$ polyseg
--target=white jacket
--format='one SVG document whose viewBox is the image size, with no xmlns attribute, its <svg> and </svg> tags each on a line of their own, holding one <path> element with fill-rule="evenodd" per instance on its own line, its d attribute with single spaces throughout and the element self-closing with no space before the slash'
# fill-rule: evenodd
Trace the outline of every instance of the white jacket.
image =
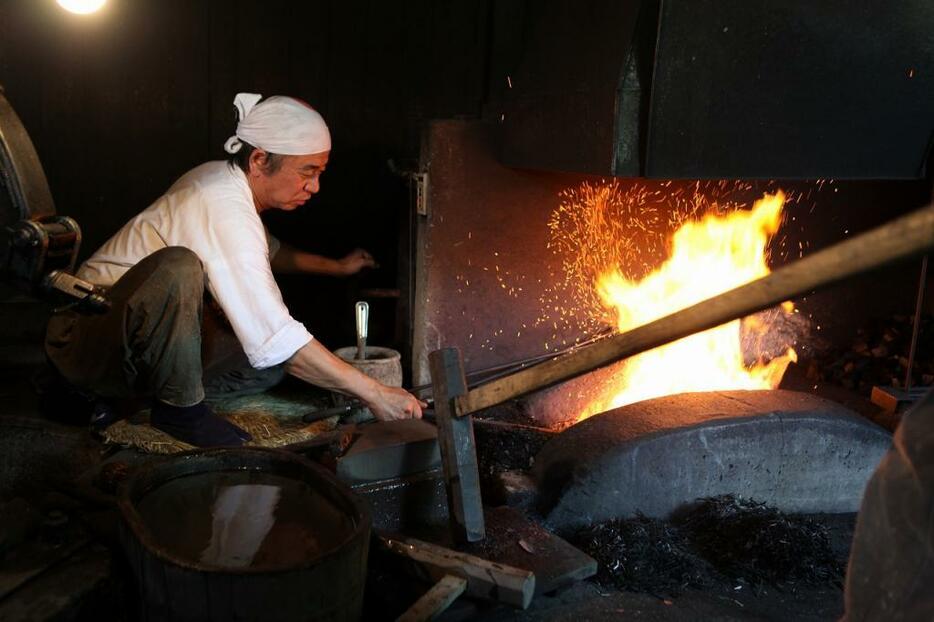
<svg viewBox="0 0 934 622">
<path fill-rule="evenodd" d="M 257 211 L 244 172 L 220 160 L 198 166 L 176 181 L 166 193 L 124 226 L 87 261 L 79 268 L 78 277 L 102 286 L 111 286 L 130 268 L 146 256 L 168 246 L 186 247 L 195 253 L 203 262 L 207 289 L 224 311 L 252 366 L 261 369 L 284 362 L 313 338 L 302 324 L 291 317 L 272 274 L 270 263 L 270 243 L 277 250 L 278 241 L 267 239 L 267 233 Z"/>
</svg>

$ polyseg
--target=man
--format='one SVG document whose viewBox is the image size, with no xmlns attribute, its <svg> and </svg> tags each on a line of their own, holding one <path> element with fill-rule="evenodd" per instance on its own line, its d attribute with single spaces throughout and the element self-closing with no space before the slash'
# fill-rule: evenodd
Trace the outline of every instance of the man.
<svg viewBox="0 0 934 622">
<path fill-rule="evenodd" d="M 250 439 L 245 431 L 213 413 L 205 401 L 205 384 L 229 390 L 231 377 L 253 390 L 271 386 L 286 372 L 315 385 L 352 395 L 362 400 L 379 420 L 420 417 L 423 404 L 406 391 L 380 384 L 332 355 L 287 311 L 273 276 L 273 270 L 351 273 L 373 262 L 364 251 L 356 251 L 339 262 L 300 252 L 268 237 L 259 215 L 269 209 L 295 210 L 318 192 L 331 147 L 329 131 L 322 117 L 305 103 L 289 97 L 271 97 L 260 103 L 261 96 L 241 92 L 233 101 L 240 115 L 236 133 L 225 145 L 231 160 L 205 163 L 184 175 L 163 196 L 129 222 L 79 269 L 79 277 L 106 288 L 113 306 L 105 316 L 83 316 L 67 311 L 51 318 L 45 348 L 52 363 L 69 382 L 104 399 L 151 398 L 151 425 L 196 446 L 238 445 Z"/>
</svg>

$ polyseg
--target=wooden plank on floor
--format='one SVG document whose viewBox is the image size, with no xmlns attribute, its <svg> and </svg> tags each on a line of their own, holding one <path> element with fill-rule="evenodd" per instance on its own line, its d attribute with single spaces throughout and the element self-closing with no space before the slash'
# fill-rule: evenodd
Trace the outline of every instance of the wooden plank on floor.
<svg viewBox="0 0 934 622">
<path fill-rule="evenodd" d="M 535 591 L 535 575 L 527 570 L 490 561 L 476 556 L 412 538 L 383 536 L 380 543 L 386 550 L 414 562 L 420 571 L 428 575 L 432 580 L 437 581 L 449 574 L 459 576 L 467 580 L 466 592 L 469 596 L 501 603 L 524 609 L 530 604 Z"/>
<path fill-rule="evenodd" d="M 528 518 L 518 509 L 504 506 L 486 509 L 487 538 L 481 543 L 465 547 L 466 552 L 503 564 L 524 569 L 534 573 L 536 578 L 535 595 L 545 594 L 562 589 L 597 574 L 597 562 L 590 556 Z"/>
<path fill-rule="evenodd" d="M 467 588 L 467 580 L 461 577 L 453 575 L 446 575 L 440 580 L 402 615 L 398 618 L 396 622 L 420 622 L 437 619 Z"/>
</svg>

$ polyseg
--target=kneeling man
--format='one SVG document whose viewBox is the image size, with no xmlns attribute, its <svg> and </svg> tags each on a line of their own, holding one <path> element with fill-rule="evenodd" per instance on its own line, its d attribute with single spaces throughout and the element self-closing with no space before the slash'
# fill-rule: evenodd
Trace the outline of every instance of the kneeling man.
<svg viewBox="0 0 934 622">
<path fill-rule="evenodd" d="M 47 334 L 46 351 L 55 368 L 71 383 L 106 401 L 138 397 L 151 398 L 151 425 L 196 446 L 238 445 L 250 439 L 245 431 L 215 414 L 205 402 L 206 391 L 220 393 L 239 388 L 259 391 L 276 383 L 286 372 L 317 386 L 349 394 L 361 399 L 379 420 L 420 417 L 423 404 L 407 391 L 380 384 L 335 357 L 289 314 L 273 276 L 273 269 L 347 274 L 373 262 L 367 253 L 358 250 L 341 260 L 331 260 L 298 251 L 268 236 L 259 214 L 268 209 L 296 210 L 318 191 L 331 147 L 329 131 L 322 117 L 302 100 L 276 96 L 260 102 L 260 95 L 241 93 L 234 100 L 240 116 L 235 135 L 224 145 L 231 158 L 202 164 L 176 181 L 163 196 L 129 222 L 81 266 L 77 276 L 107 289 L 113 307 L 106 315 L 86 316 L 69 311 L 52 316 Z"/>
</svg>

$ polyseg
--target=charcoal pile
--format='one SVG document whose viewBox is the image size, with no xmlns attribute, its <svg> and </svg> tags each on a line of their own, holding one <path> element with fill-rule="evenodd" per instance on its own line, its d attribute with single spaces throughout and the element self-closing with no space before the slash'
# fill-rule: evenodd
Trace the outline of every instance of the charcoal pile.
<svg viewBox="0 0 934 622">
<path fill-rule="evenodd" d="M 544 429 L 521 425 L 507 424 L 477 420 L 474 427 L 478 460 L 478 466 L 482 484 L 487 485 L 497 473 L 510 470 L 527 471 L 532 465 L 535 457 L 547 441 L 554 436 L 554 432 Z"/>
<path fill-rule="evenodd" d="M 842 584 L 846 562 L 836 557 L 831 547 L 829 531 L 826 527 L 809 518 L 785 514 L 764 504 L 728 495 L 701 500 L 691 508 L 676 518 L 675 524 L 689 540 L 696 551 L 707 560 L 722 574 L 733 579 L 742 579 L 751 584 L 768 584 L 787 587 L 794 591 L 798 585 Z"/>
<path fill-rule="evenodd" d="M 866 327 L 858 330 L 855 338 L 847 347 L 829 349 L 816 353 L 808 370 L 808 377 L 814 381 L 829 382 L 856 391 L 865 396 L 869 397 L 873 386 L 887 386 L 902 387 L 905 381 L 913 324 L 913 316 L 896 315 L 887 318 L 875 319 Z M 922 315 L 920 322 L 920 328 L 912 380 L 912 386 L 934 386 L 934 316 Z"/>
<path fill-rule="evenodd" d="M 764 504 L 726 495 L 700 500 L 667 522 L 642 516 L 630 519 L 607 521 L 581 530 L 569 537 L 570 541 L 596 559 L 599 564 L 597 581 L 606 586 L 629 591 L 676 596 L 688 588 L 700 588 L 720 584 L 731 590 L 738 580 L 754 586 L 771 585 L 794 593 L 801 586 L 842 585 L 846 560 L 846 551 L 833 551 L 828 527 L 808 517 L 785 514 Z"/>
<path fill-rule="evenodd" d="M 649 593 L 656 595 L 678 595 L 685 589 L 691 587 L 699 588 L 711 585 L 714 581 L 715 572 L 708 563 L 693 552 L 689 543 L 680 531 L 667 522 L 642 516 L 631 519 L 614 520 L 594 525 L 578 532 L 570 538 L 571 542 L 596 559 L 599 565 L 596 580 L 602 585 L 628 591 Z"/>
</svg>

